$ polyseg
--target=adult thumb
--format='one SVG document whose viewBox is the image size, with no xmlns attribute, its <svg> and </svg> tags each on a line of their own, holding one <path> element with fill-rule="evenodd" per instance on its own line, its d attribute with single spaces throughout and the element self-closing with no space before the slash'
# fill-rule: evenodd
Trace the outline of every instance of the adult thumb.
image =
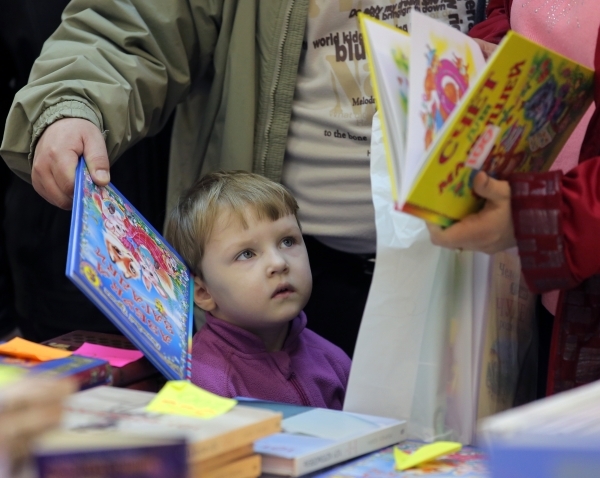
<svg viewBox="0 0 600 478">
<path fill-rule="evenodd" d="M 105 141 L 100 131 L 95 127 L 84 137 L 83 146 L 83 156 L 85 160 L 92 179 L 94 183 L 100 186 L 106 185 L 110 180 L 110 165 L 106 147 Z"/>
<path fill-rule="evenodd" d="M 507 181 L 503 181 L 497 180 L 491 177 L 481 170 L 474 178 L 473 187 L 473 191 L 481 198 L 495 202 L 508 199 L 510 198 L 510 187 Z"/>
</svg>

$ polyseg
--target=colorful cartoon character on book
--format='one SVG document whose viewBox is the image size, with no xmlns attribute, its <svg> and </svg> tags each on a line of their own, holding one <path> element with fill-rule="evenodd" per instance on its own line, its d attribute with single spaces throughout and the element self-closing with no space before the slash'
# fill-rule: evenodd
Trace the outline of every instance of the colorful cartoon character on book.
<svg viewBox="0 0 600 478">
<path fill-rule="evenodd" d="M 469 78 L 467 72 L 467 66 L 461 58 L 455 56 L 452 60 L 440 58 L 436 49 L 429 47 L 427 57 L 428 65 L 424 85 L 423 110 L 420 116 L 426 128 L 425 139 L 425 148 L 429 148 L 436 134 L 442 127 L 448 117 L 469 87 Z"/>
</svg>

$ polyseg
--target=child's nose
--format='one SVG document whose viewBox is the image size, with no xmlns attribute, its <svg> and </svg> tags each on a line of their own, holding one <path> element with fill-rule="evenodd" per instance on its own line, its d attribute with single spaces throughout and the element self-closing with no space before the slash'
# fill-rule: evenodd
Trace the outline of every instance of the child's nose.
<svg viewBox="0 0 600 478">
<path fill-rule="evenodd" d="M 284 272 L 288 270 L 289 266 L 287 261 L 283 254 L 279 251 L 272 251 L 269 258 L 268 274 L 271 275 Z"/>
</svg>

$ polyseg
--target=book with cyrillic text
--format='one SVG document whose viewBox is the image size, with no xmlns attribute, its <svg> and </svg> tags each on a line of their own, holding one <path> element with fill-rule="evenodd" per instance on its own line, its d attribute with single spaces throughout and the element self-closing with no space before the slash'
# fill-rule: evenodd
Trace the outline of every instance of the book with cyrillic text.
<svg viewBox="0 0 600 478">
<path fill-rule="evenodd" d="M 512 31 L 508 33 L 486 62 L 479 46 L 473 39 L 451 27 L 412 10 L 410 34 L 363 14 L 359 16 L 381 121 L 396 210 L 400 210 L 440 225 L 447 226 L 480 208 L 483 201 L 472 192 L 472 181 L 477 171 L 484 170 L 493 177 L 504 179 L 512 172 L 548 170 L 593 100 L 593 71 Z"/>
<path fill-rule="evenodd" d="M 190 271 L 178 254 L 121 193 L 111 184 L 101 188 L 94 184 L 82 158 L 77 168 L 66 274 L 81 291 L 90 299 L 166 378 L 174 380 L 190 379 L 191 375 L 191 348 L 193 313 L 193 282 Z"/>
</svg>

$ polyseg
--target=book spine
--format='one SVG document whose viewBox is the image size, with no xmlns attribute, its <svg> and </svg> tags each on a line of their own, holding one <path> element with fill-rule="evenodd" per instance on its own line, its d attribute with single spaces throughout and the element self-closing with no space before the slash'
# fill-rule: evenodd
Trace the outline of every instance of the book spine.
<svg viewBox="0 0 600 478">
<path fill-rule="evenodd" d="M 85 389 L 100 385 L 110 385 L 112 381 L 111 365 L 107 364 L 99 366 L 91 367 L 71 375 L 69 375 L 77 381 L 81 390 L 85 390 Z"/>
<path fill-rule="evenodd" d="M 257 478 L 261 473 L 261 456 L 257 454 L 240 460 L 232 462 L 212 471 L 203 471 L 201 466 L 191 470 L 191 474 L 193 478 Z"/>
<path fill-rule="evenodd" d="M 152 447 L 146 447 L 123 449 L 81 451 L 42 455 L 35 457 L 38 478 L 80 478 L 85 477 L 106 478 L 132 478 L 136 477 L 157 478 L 187 478 L 186 449 L 185 444 Z"/>
<path fill-rule="evenodd" d="M 196 461 L 205 460 L 255 441 L 268 435 L 281 431 L 281 416 L 277 415 L 273 417 L 256 424 L 249 425 L 211 439 L 205 440 L 191 445 L 190 461 Z"/>
<path fill-rule="evenodd" d="M 322 469 L 326 467 L 382 448 L 403 441 L 406 437 L 406 425 L 402 423 L 392 427 L 380 430 L 372 434 L 341 443 L 333 445 L 324 449 L 296 459 L 295 463 L 293 476 L 298 476 Z M 267 467 L 263 465 L 263 472 L 270 472 Z"/>
</svg>

